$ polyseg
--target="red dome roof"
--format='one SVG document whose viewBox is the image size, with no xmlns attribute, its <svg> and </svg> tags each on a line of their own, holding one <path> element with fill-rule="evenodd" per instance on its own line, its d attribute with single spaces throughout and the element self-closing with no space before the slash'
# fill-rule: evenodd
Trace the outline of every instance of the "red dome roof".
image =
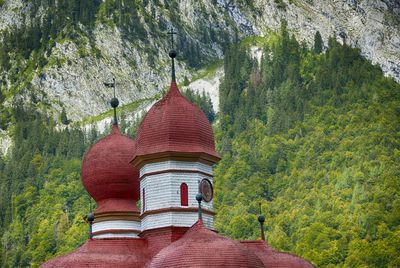
<svg viewBox="0 0 400 268">
<path fill-rule="evenodd" d="M 112 267 L 116 268 L 121 267 L 129 267 L 136 268 L 143 267 L 150 258 L 146 248 L 146 241 L 142 239 L 117 239 L 90 239 L 82 246 L 76 250 L 67 254 L 52 259 L 42 265 L 41 268 L 52 267 Z"/>
<path fill-rule="evenodd" d="M 214 135 L 210 124 L 207 118 L 200 108 L 183 97 L 179 91 L 175 81 L 172 81 L 169 91 L 165 97 L 153 105 L 142 122 L 138 130 L 136 139 L 137 143 L 137 147 L 133 159 L 133 163 L 137 162 L 136 158 L 147 155 L 167 152 L 190 153 L 205 153 L 215 162 L 219 161 L 220 157 L 215 150 L 214 143 Z"/>
<path fill-rule="evenodd" d="M 241 243 L 245 245 L 259 257 L 263 263 L 265 267 L 269 267 L 292 268 L 313 268 L 314 266 L 306 260 L 298 256 L 288 253 L 284 252 L 280 252 L 271 247 L 269 244 L 262 240 L 257 240 L 255 241 L 241 241 Z"/>
<path fill-rule="evenodd" d="M 139 172 L 134 166 L 129 164 L 132 154 L 135 150 L 135 141 L 120 133 L 118 129 L 118 125 L 114 123 L 112 131 L 109 135 L 103 138 L 93 145 L 84 157 L 82 168 L 82 182 L 85 188 L 98 204 L 96 212 L 113 211 L 138 211 L 136 201 L 140 199 Z"/>
<path fill-rule="evenodd" d="M 182 238 L 163 249 L 154 257 L 147 267 L 202 267 L 211 268 L 213 267 L 250 268 L 265 267 L 260 259 L 245 246 L 234 240 L 226 237 L 221 236 L 203 226 L 202 221 L 200 220 L 188 230 Z"/>
</svg>

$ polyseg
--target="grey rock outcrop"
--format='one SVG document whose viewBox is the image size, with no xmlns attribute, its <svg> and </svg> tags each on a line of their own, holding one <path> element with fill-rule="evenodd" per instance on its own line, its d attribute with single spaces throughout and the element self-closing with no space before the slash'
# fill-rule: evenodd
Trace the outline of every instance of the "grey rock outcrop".
<svg viewBox="0 0 400 268">
<path fill-rule="evenodd" d="M 281 0 L 253 0 L 251 6 L 239 0 L 187 0 L 178 2 L 180 18 L 184 26 L 184 34 L 188 40 L 198 45 L 202 53 L 212 58 L 223 56 L 222 37 L 220 33 L 226 33 L 229 42 L 236 42 L 244 36 L 257 35 L 262 36 L 279 29 L 282 19 L 287 21 L 289 30 L 300 40 L 305 40 L 311 47 L 316 30 L 321 32 L 326 47 L 329 36 L 334 36 L 339 40 L 345 39 L 348 45 L 359 47 L 363 55 L 373 63 L 381 66 L 385 74 L 400 82 L 400 2 L 395 0 Z M 123 105 L 144 98 L 151 98 L 168 87 L 170 67 L 167 52 L 169 48 L 168 37 L 149 35 L 147 43 L 141 40 L 129 41 L 124 38 L 117 27 L 112 27 L 106 24 L 98 24 L 94 30 L 92 35 L 95 40 L 95 46 L 101 53 L 100 58 L 93 55 L 86 36 L 80 37 L 80 43 L 87 43 L 83 47 L 70 40 L 58 41 L 48 57 L 49 63 L 39 72 L 34 72 L 30 82 L 34 88 L 42 91 L 52 105 L 56 115 L 64 106 L 70 119 L 78 121 L 86 117 L 95 116 L 110 109 L 108 102 L 112 94 L 110 88 L 105 87 L 102 83 L 116 77 L 118 96 Z M 8 0 L 0 9 L 0 30 L 23 23 L 23 15 L 33 7 L 28 2 L 20 0 Z M 163 20 L 168 27 L 172 25 L 169 19 L 170 11 L 150 1 L 146 8 L 158 22 Z M 177 70 L 179 74 L 178 80 L 186 76 L 190 79 L 194 73 L 184 62 L 180 61 Z M 215 33 L 215 41 L 202 41 L 210 37 L 203 32 L 211 30 Z M 152 64 L 149 58 L 149 53 L 156 60 Z M 46 12 L 43 8 L 39 8 L 39 15 Z M 142 17 L 139 23 L 145 23 Z M 86 51 L 86 55 L 82 55 L 82 50 Z M 146 30 L 150 31 L 149 27 L 145 25 Z"/>
<path fill-rule="evenodd" d="M 394 0 L 314 0 L 288 0 L 281 1 L 285 7 L 279 7 L 275 0 L 256 0 L 254 6 L 255 9 L 259 15 L 253 17 L 254 11 L 242 12 L 252 24 L 255 34 L 260 35 L 266 34 L 270 29 L 274 30 L 278 30 L 282 19 L 286 20 L 288 24 L 288 29 L 292 31 L 299 40 L 305 40 L 309 45 L 313 45 L 313 39 L 316 31 L 320 32 L 327 47 L 328 37 L 333 36 L 342 42 L 344 35 L 347 44 L 352 46 L 360 48 L 362 54 L 374 64 L 379 64 L 386 75 L 392 77 L 400 84 L 400 1 Z"/>
</svg>

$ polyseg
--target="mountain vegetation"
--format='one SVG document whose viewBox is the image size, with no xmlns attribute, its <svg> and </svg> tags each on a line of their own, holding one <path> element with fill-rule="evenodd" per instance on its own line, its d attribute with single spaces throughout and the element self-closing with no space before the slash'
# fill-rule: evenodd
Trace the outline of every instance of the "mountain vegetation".
<svg viewBox="0 0 400 268">
<path fill-rule="evenodd" d="M 400 85 L 389 78 L 383 77 L 381 70 L 364 59 L 357 50 L 330 39 L 329 46 L 323 54 L 319 54 L 318 35 L 315 43 L 317 47 L 309 49 L 289 35 L 284 24 L 276 41 L 265 44 L 261 63 L 251 57 L 246 46 L 235 46 L 225 53 L 225 77 L 220 88 L 220 112 L 216 126 L 216 143 L 222 159 L 215 169 L 215 208 L 218 213 L 215 225 L 219 233 L 238 239 L 260 238 L 257 217 L 260 202 L 266 220 L 266 239 L 276 249 L 298 254 L 320 267 L 398 267 L 400 263 L 400 169 L 398 164 L 400 160 Z"/>
<path fill-rule="evenodd" d="M 205 114 L 210 123 L 213 123 L 214 120 L 216 115 L 212 105 L 211 99 L 209 94 L 206 94 L 204 91 L 200 94 L 190 89 L 186 89 L 188 90 L 182 92 L 182 94 L 185 98 L 199 106 Z"/>
<path fill-rule="evenodd" d="M 49 119 L 45 112 L 39 111 L 33 106 L 23 107 L 21 102 L 12 109 L 13 131 L 13 147 L 8 155 L 2 157 L 0 161 L 0 216 L 1 220 L 0 229 L 1 237 L 0 258 L 2 267 L 24 267 L 31 266 L 36 267 L 57 252 L 68 252 L 80 245 L 86 236 L 83 217 L 89 210 L 89 195 L 84 191 L 80 178 L 81 161 L 84 151 L 98 138 L 95 130 L 86 135 L 82 130 L 75 128 L 56 129 L 55 122 Z"/>
<path fill-rule="evenodd" d="M 228 46 L 237 35 L 227 34 L 233 31 L 233 22 L 216 16 L 218 11 L 202 3 L 198 3 L 202 16 L 195 16 L 191 26 L 179 16 L 184 7 L 179 6 L 177 1 L 99 0 L 17 0 L 16 8 L 9 0 L 0 13 L 9 12 L 14 15 L 0 30 L 0 88 L 2 92 L 0 102 L 10 109 L 9 101 L 17 94 L 22 98 L 34 97 L 33 102 L 44 104 L 55 119 L 63 108 L 70 116 L 70 121 L 80 121 L 106 110 L 105 91 L 99 85 L 99 80 L 115 77 L 121 89 L 119 94 L 124 97 L 125 102 L 132 103 L 145 98 L 152 98 L 162 91 L 157 85 L 165 81 L 169 68 L 167 52 L 170 48 L 170 37 L 167 33 L 172 26 L 176 32 L 174 45 L 178 52 L 179 66 L 190 76 L 186 70 L 191 70 L 193 74 L 199 69 L 221 56 L 222 48 Z M 2 107 L 0 111 L 0 128 L 7 131 L 9 110 Z M 217 29 L 213 28 L 215 20 L 219 20 Z M 77 106 L 84 100 L 84 108 Z"/>
<path fill-rule="evenodd" d="M 360 55 L 360 51 L 331 38 L 325 51 L 321 35 L 317 31 L 313 48 L 289 35 L 284 22 L 281 31 L 263 38 L 250 38 L 237 45 L 228 46 L 230 40 L 237 40 L 223 32 L 203 31 L 204 43 L 214 39 L 225 47 L 224 60 L 225 75 L 220 86 L 220 110 L 217 116 L 213 110 L 209 96 L 188 91 L 182 93 L 201 107 L 214 127 L 217 149 L 223 158 L 215 168 L 215 227 L 222 234 L 237 239 L 260 239 L 257 217 L 261 202 L 261 211 L 266 217 L 266 239 L 276 249 L 300 255 L 320 267 L 400 267 L 400 121 L 400 85 L 383 75 L 380 68 L 373 65 Z M 80 171 L 83 155 L 101 135 L 93 126 L 89 132 L 70 122 L 64 108 L 58 124 L 49 111 L 50 103 L 38 101 L 40 91 L 34 91 L 29 83 L 30 70 L 39 70 L 49 64 L 63 64 L 45 56 L 58 39 L 68 38 L 79 44 L 80 36 L 85 35 L 90 39 L 90 29 L 98 23 L 116 25 L 126 37 L 146 40 L 150 29 L 156 35 L 167 29 L 166 22 L 156 18 L 146 8 L 148 1 L 98 1 L 56 1 L 32 0 L 33 6 L 45 5 L 49 13 L 38 20 L 39 9 L 27 15 L 25 26 L 4 32 L 0 50 L 1 88 L 6 88 L 5 81 L 12 83 L 8 90 L 0 92 L 0 128 L 11 133 L 13 145 L 8 154 L 0 157 L 0 267 L 37 267 L 48 259 L 71 251 L 86 242 L 88 229 L 83 217 L 96 206 L 81 184 Z M 178 38 L 178 50 L 182 51 L 180 60 L 184 60 L 191 68 L 199 68 L 207 62 L 198 43 L 184 35 Z M 120 130 L 134 138 L 142 116 L 132 123 L 126 123 L 125 114 L 121 114 Z M 261 60 L 253 58 L 250 48 L 254 45 L 263 47 Z M 183 23 L 172 7 L 169 20 L 183 27 Z M 151 1 L 168 9 L 178 3 L 174 1 Z M 92 42 L 91 56 L 102 55 Z M 133 23 L 139 15 L 146 19 L 145 27 L 140 23 Z M 82 44 L 81 55 L 86 58 L 89 54 Z M 21 97 L 23 92 L 30 92 L 28 101 Z M 3 104 L 7 99 L 13 103 L 7 107 Z M 284 9 L 285 2 L 274 1 Z"/>
</svg>

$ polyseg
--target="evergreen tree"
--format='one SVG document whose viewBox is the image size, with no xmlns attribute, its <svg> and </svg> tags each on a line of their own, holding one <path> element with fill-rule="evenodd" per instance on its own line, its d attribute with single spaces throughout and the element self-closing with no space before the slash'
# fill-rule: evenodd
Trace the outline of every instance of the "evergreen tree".
<svg viewBox="0 0 400 268">
<path fill-rule="evenodd" d="M 187 77 L 188 76 L 184 76 L 184 86 L 188 86 L 190 83 L 190 82 Z"/>
<path fill-rule="evenodd" d="M 11 67 L 10 63 L 10 59 L 8 53 L 8 49 L 6 44 L 4 41 L 4 44 L 0 44 L 0 66 L 4 71 L 7 70 Z"/>
<path fill-rule="evenodd" d="M 316 54 L 320 54 L 322 52 L 323 44 L 322 38 L 320 33 L 318 30 L 315 34 L 314 39 L 314 51 Z"/>
<path fill-rule="evenodd" d="M 63 125 L 67 125 L 71 122 L 70 121 L 67 117 L 66 112 L 64 107 L 63 106 L 62 111 L 60 115 L 60 119 L 61 123 L 65 124 Z"/>
</svg>

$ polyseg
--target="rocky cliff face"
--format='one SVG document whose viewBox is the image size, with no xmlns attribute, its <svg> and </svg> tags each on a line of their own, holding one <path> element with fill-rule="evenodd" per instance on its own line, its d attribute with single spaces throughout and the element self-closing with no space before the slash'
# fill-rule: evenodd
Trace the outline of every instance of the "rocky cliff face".
<svg viewBox="0 0 400 268">
<path fill-rule="evenodd" d="M 112 89 L 104 86 L 103 82 L 110 82 L 114 76 L 116 80 L 117 97 L 122 105 L 128 104 L 138 100 L 153 97 L 168 87 L 170 78 L 170 61 L 168 54 L 170 47 L 170 38 L 167 33 L 167 28 L 176 27 L 171 21 L 171 15 L 165 4 L 157 5 L 148 2 L 144 13 L 139 14 L 139 23 L 143 24 L 147 32 L 146 40 L 129 40 L 125 38 L 117 26 L 107 23 L 97 23 L 90 36 L 81 35 L 75 40 L 65 39 L 57 40 L 50 54 L 45 56 L 48 62 L 42 70 L 33 70 L 29 83 L 37 93 L 37 97 L 41 102 L 45 99 L 50 102 L 56 115 L 63 107 L 67 112 L 68 118 L 78 122 L 84 118 L 95 116 L 110 109 L 108 102 L 112 95 Z M 236 27 L 228 16 L 219 16 L 223 12 L 223 8 L 217 8 L 209 1 L 180 1 L 179 6 L 180 20 L 183 27 L 175 38 L 182 43 L 182 39 L 201 51 L 203 63 L 223 56 L 222 42 L 232 42 Z M 0 10 L 0 30 L 13 27 L 18 27 L 25 23 L 29 23 L 29 16 L 23 15 L 30 13 L 33 7 L 28 1 L 16 0 L 7 0 Z M 188 66 L 187 62 L 181 59 L 177 61 L 178 82 L 182 82 L 185 75 L 190 79 L 196 72 Z M 164 30 L 157 29 L 157 34 L 152 33 L 144 18 L 150 14 L 155 21 L 162 22 Z M 214 31 L 215 38 L 211 42 L 208 32 L 209 28 Z M 43 16 L 46 12 L 45 8 L 40 7 L 37 16 Z M 8 90 L 13 87 L 12 83 L 8 83 Z M 91 45 L 89 38 L 94 40 Z M 99 52 L 96 56 L 94 50 Z M 224 35 L 228 40 L 223 40 Z M 27 90 L 26 95 L 31 94 Z"/>
<path fill-rule="evenodd" d="M 311 45 L 316 31 L 320 31 L 326 46 L 329 37 L 332 36 L 354 47 L 360 48 L 362 54 L 374 64 L 379 64 L 386 75 L 391 76 L 400 84 L 400 2 L 395 0 L 338 0 L 334 1 L 316 0 L 254 0 L 252 7 L 232 4 L 231 0 L 217 0 L 218 4 L 224 8 L 226 13 L 237 23 L 238 28 L 247 34 L 265 35 L 271 30 L 279 29 L 282 18 L 288 22 L 288 27 L 296 36 L 300 40 L 304 40 Z"/>
<path fill-rule="evenodd" d="M 244 36 L 257 35 L 262 36 L 279 29 L 282 18 L 287 21 L 289 30 L 300 40 L 305 40 L 308 44 L 312 45 L 315 32 L 319 30 L 327 46 L 328 36 L 333 36 L 344 41 L 354 47 L 359 47 L 364 55 L 374 63 L 379 64 L 385 73 L 400 82 L 400 2 L 393 0 L 338 0 L 334 1 L 314 0 L 254 0 L 250 1 L 216 0 L 188 0 L 176 1 L 182 27 L 177 35 L 181 40 L 181 47 L 186 45 L 182 40 L 198 46 L 203 58 L 213 59 L 222 57 L 223 46 L 224 42 L 236 42 Z M 152 34 L 149 26 L 144 19 L 146 14 L 140 14 L 140 23 L 144 24 L 148 35 L 148 43 L 141 40 L 127 40 L 121 33 L 118 27 L 104 23 L 97 23 L 91 35 L 79 37 L 79 46 L 75 40 L 58 40 L 48 56 L 48 64 L 40 71 L 33 70 L 30 82 L 52 105 L 56 114 L 64 106 L 70 119 L 77 121 L 106 112 L 109 108 L 108 101 L 112 95 L 111 89 L 104 86 L 103 82 L 109 81 L 115 76 L 118 97 L 123 105 L 140 99 L 153 97 L 168 86 L 170 71 L 167 53 L 169 49 L 169 39 L 165 29 L 162 36 Z M 29 16 L 23 16 L 32 10 L 32 5 L 29 1 L 15 0 L 7 0 L 0 9 L 0 29 L 29 22 Z M 157 5 L 150 0 L 145 9 L 158 23 L 162 22 L 166 28 L 171 26 L 171 12 L 166 4 L 172 1 L 163 0 Z M 177 67 L 178 80 L 182 82 L 184 75 L 190 79 L 196 72 L 188 66 L 187 61 L 180 60 Z M 101 55 L 93 56 L 93 47 L 89 46 L 89 38 L 94 39 L 95 48 Z M 40 7 L 37 16 L 41 16 L 46 13 L 46 8 Z M 13 86 L 9 83 L 8 88 Z"/>
</svg>

